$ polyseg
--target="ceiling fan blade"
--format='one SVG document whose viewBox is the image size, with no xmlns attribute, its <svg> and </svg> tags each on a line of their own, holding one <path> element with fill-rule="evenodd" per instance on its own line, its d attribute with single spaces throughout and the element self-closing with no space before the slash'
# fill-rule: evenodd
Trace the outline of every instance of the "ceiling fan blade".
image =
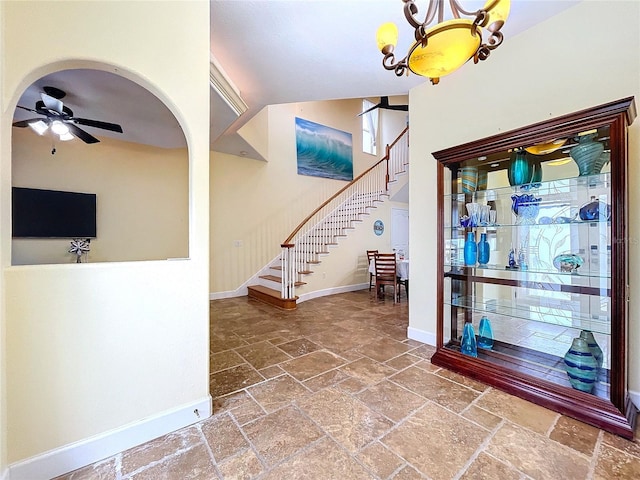
<svg viewBox="0 0 640 480">
<path fill-rule="evenodd" d="M 408 105 L 389 105 L 385 107 L 380 107 L 385 109 L 403 111 L 408 111 L 409 107 Z"/>
<path fill-rule="evenodd" d="M 122 127 L 117 124 L 87 119 L 73 117 L 69 120 L 78 124 L 91 127 L 103 129 L 120 133 L 123 133 Z"/>
<path fill-rule="evenodd" d="M 31 118 L 33 119 L 29 119 L 15 122 L 12 124 L 14 127 L 23 128 L 28 127 L 30 123 L 35 122 L 42 121 L 42 119 L 38 118 Z"/>
<path fill-rule="evenodd" d="M 68 127 L 71 133 L 75 136 L 79 138 L 83 141 L 88 144 L 98 143 L 99 140 L 87 132 L 81 129 L 77 126 L 71 122 L 64 122 Z"/>
<path fill-rule="evenodd" d="M 380 108 L 381 106 L 381 104 L 378 104 L 371 107 L 363 112 L 362 112 L 356 116 L 361 116 L 377 108 Z"/>
<path fill-rule="evenodd" d="M 39 114 L 42 112 L 37 111 L 37 110 L 26 107 L 25 107 L 18 105 L 16 107 L 33 113 L 37 113 Z"/>
<path fill-rule="evenodd" d="M 41 97 L 43 102 L 47 109 L 55 111 L 61 114 L 63 113 L 63 103 L 62 101 L 51 96 L 45 93 L 41 93 Z"/>
</svg>

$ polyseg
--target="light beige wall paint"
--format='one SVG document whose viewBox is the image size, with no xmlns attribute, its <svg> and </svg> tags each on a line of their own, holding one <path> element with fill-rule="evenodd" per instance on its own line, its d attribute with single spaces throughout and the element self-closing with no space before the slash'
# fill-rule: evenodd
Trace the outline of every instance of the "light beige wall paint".
<svg viewBox="0 0 640 480">
<path fill-rule="evenodd" d="M 8 464 L 7 433 L 7 409 L 6 368 L 7 364 L 6 345 L 6 300 L 4 274 L 0 274 L 0 476 L 5 475 Z M 10 235 L 8 215 L 10 211 L 10 193 L 3 178 L 0 178 L 0 240 Z M 4 174 L 10 151 L 10 129 L 5 127 L 4 120 L 0 118 L 0 173 Z M 4 267 L 9 264 L 10 260 L 8 256 L 10 246 L 5 242 L 0 241 L 0 269 L 4 272 Z M 0 115 L 4 115 L 7 106 L 3 95 L 4 91 L 4 68 L 0 62 Z M 5 37 L 4 18 L 4 2 L 0 2 L 0 52 L 4 52 Z"/>
<path fill-rule="evenodd" d="M 2 429 L 7 431 L 7 462 L 14 462 L 177 409 L 185 405 L 208 398 L 208 303 L 209 73 L 209 2 L 103 2 L 2 2 L 2 58 L 0 190 L 0 264 L 4 270 L 2 331 L 6 328 L 6 355 L 1 368 L 7 379 L 7 413 Z M 167 104 L 183 127 L 189 148 L 190 260 L 10 267 L 10 240 L 11 132 L 12 114 L 20 94 L 31 82 L 54 69 L 48 64 L 55 64 L 57 69 L 92 66 L 106 68 L 141 83 Z M 26 25 L 31 32 L 64 31 L 64 35 L 49 36 L 44 49 L 40 42 L 24 42 Z"/>
<path fill-rule="evenodd" d="M 361 122 L 357 115 L 361 110 L 361 100 L 348 100 L 267 106 L 269 140 L 267 163 L 215 152 L 211 153 L 211 292 L 226 292 L 235 290 L 280 254 L 281 243 L 299 222 L 331 195 L 344 186 L 347 182 L 297 175 L 295 132 L 295 117 L 301 118 L 352 133 L 354 166 L 355 177 L 378 160 L 361 152 Z"/>
<path fill-rule="evenodd" d="M 636 95 L 636 106 L 640 106 L 640 57 L 634 53 L 640 51 L 640 2 L 599 2 L 585 1 L 503 43 L 486 62 L 476 65 L 468 64 L 435 86 L 426 83 L 410 91 L 410 119 L 413 130 L 420 129 L 421 134 L 411 136 L 411 171 L 410 200 L 412 213 L 410 225 L 410 243 L 424 248 L 412 248 L 412 262 L 420 265 L 421 276 L 412 276 L 412 286 L 426 294 L 410 298 L 410 327 L 436 334 L 436 244 L 436 162 L 431 152 L 628 96 Z M 640 392 L 640 324 L 636 321 L 640 316 L 640 209 L 630 209 L 630 277 L 631 289 L 630 314 L 630 388 Z M 639 205 L 640 189 L 632 187 L 640 176 L 640 121 L 636 120 L 630 131 L 630 205 Z M 597 22 L 598 28 L 584 29 Z"/>
<path fill-rule="evenodd" d="M 13 129 L 12 177 L 14 186 L 91 193 L 97 194 L 97 238 L 91 240 L 88 262 L 107 262 L 141 260 L 159 260 L 188 257 L 188 152 L 184 149 L 164 149 L 103 138 L 100 143 L 88 145 L 78 141 L 59 143 L 55 155 L 51 155 L 51 139 L 37 135 L 29 129 Z M 75 254 L 68 253 L 70 239 L 12 239 L 12 265 L 75 263 Z"/>
</svg>

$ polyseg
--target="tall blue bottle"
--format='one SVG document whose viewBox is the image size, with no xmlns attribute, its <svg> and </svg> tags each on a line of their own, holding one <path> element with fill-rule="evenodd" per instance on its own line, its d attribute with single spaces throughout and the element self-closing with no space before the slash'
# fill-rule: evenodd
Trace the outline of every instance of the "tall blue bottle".
<svg viewBox="0 0 640 480">
<path fill-rule="evenodd" d="M 475 241 L 475 235 L 472 231 L 467 233 L 467 238 L 464 245 L 464 257 L 465 265 L 470 266 L 475 266 L 477 259 L 477 245 Z"/>
<path fill-rule="evenodd" d="M 469 322 L 464 324 L 462 337 L 461 342 L 461 353 L 467 355 L 474 357 L 478 356 L 477 350 L 477 346 L 475 334 L 472 323 Z"/>
<path fill-rule="evenodd" d="M 487 233 L 481 233 L 481 238 L 477 245 L 477 249 L 478 263 L 481 265 L 487 265 L 489 261 L 490 255 L 490 247 L 486 237 Z"/>
</svg>

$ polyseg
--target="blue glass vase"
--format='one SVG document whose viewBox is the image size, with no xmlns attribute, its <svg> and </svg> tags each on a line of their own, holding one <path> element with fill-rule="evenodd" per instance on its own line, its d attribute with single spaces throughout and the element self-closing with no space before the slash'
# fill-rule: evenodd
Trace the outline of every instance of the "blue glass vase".
<svg viewBox="0 0 640 480">
<path fill-rule="evenodd" d="M 599 370 L 603 366 L 603 352 L 596 340 L 592 332 L 588 330 L 582 330 L 579 337 L 587 342 L 588 347 L 595 359 Z"/>
<path fill-rule="evenodd" d="M 477 346 L 475 334 L 472 323 L 465 323 L 463 330 L 463 333 L 461 341 L 461 353 L 467 355 L 474 357 L 477 357 Z"/>
<path fill-rule="evenodd" d="M 534 173 L 533 167 L 528 160 L 525 151 L 521 150 L 516 152 L 514 158 L 512 159 L 507 172 L 508 176 L 509 184 L 513 186 L 526 184 L 530 184 Z"/>
<path fill-rule="evenodd" d="M 475 235 L 472 231 L 467 233 L 467 238 L 464 245 L 464 257 L 465 265 L 470 266 L 475 266 L 477 259 L 477 245 L 475 241 Z"/>
<path fill-rule="evenodd" d="M 480 321 L 479 326 L 479 334 L 477 343 L 478 347 L 489 349 L 493 347 L 494 342 L 492 329 L 490 321 L 486 316 L 483 316 Z"/>
<path fill-rule="evenodd" d="M 570 348 L 564 356 L 564 361 L 570 384 L 573 388 L 584 392 L 591 393 L 595 385 L 598 372 L 598 367 L 596 359 L 591 352 L 587 343 L 584 339 L 578 337 L 574 339 Z"/>
<path fill-rule="evenodd" d="M 477 251 L 478 263 L 481 265 L 487 265 L 489 261 L 490 255 L 490 247 L 488 242 L 486 238 L 486 233 L 481 233 L 481 238 L 477 245 Z"/>
</svg>

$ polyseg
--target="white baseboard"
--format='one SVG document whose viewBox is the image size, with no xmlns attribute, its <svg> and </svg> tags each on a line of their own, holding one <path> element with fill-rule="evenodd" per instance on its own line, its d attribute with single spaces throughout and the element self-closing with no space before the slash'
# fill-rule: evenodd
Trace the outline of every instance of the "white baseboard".
<svg viewBox="0 0 640 480">
<path fill-rule="evenodd" d="M 53 478 L 107 458 L 123 451 L 203 420 L 212 414 L 212 398 L 208 396 L 201 400 L 125 426 L 61 447 L 13 464 L 9 465 L 8 475 L 3 475 L 2 480 L 29 480 L 49 478 Z"/>
<path fill-rule="evenodd" d="M 436 346 L 436 335 L 433 333 L 411 327 L 408 327 L 407 331 L 407 335 L 409 339 L 415 340 L 432 346 Z"/>
<path fill-rule="evenodd" d="M 361 290 L 368 289 L 369 285 L 368 283 L 359 284 L 344 286 L 336 287 L 320 290 L 299 295 L 297 303 L 302 303 L 302 302 L 316 298 L 342 293 Z"/>
<path fill-rule="evenodd" d="M 9 480 L 9 468 L 5 468 L 1 475 L 0 476 L 0 480 Z"/>
<path fill-rule="evenodd" d="M 210 293 L 210 300 L 216 300 L 244 296 L 248 296 L 248 289 L 245 287 L 237 290 L 232 291 L 220 292 Z"/>
<path fill-rule="evenodd" d="M 630 391 L 629 392 L 629 396 L 633 404 L 634 404 L 636 408 L 640 410 L 640 392 Z"/>
</svg>

